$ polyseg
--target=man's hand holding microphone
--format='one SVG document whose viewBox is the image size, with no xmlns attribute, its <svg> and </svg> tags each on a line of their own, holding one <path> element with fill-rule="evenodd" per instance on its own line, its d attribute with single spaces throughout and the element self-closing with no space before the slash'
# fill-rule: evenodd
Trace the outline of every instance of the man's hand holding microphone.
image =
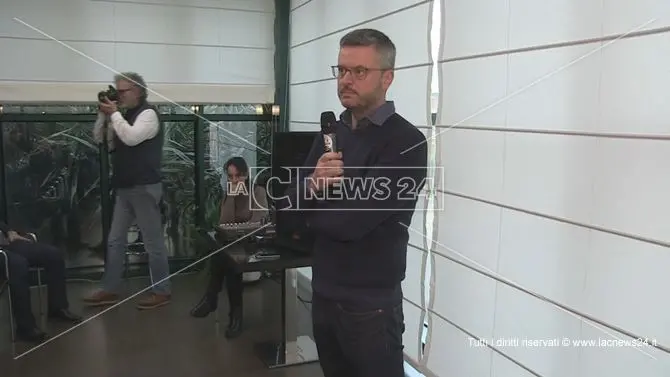
<svg viewBox="0 0 670 377">
<path fill-rule="evenodd" d="M 319 159 L 313 173 L 310 176 L 308 180 L 309 184 L 309 189 L 313 192 L 319 192 L 341 181 L 343 177 L 344 169 L 341 152 L 325 152 Z"/>
<path fill-rule="evenodd" d="M 333 112 L 323 112 L 321 115 L 321 129 L 324 140 L 325 152 L 319 159 L 313 173 L 310 176 L 308 186 L 312 192 L 319 192 L 338 183 L 343 179 L 344 167 L 342 159 L 342 153 L 337 151 L 336 142 L 336 134 L 335 125 L 337 121 Z"/>
</svg>

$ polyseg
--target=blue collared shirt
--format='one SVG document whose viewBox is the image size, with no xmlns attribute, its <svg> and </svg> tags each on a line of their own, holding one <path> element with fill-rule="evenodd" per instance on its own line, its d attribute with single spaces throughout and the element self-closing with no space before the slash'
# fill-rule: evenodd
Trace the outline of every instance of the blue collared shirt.
<svg viewBox="0 0 670 377">
<path fill-rule="evenodd" d="M 393 101 L 386 101 L 383 105 L 378 108 L 368 117 L 361 119 L 358 123 L 358 127 L 364 127 L 370 124 L 380 126 L 385 123 L 387 119 L 396 113 L 395 107 Z M 346 125 L 350 128 L 352 127 L 352 114 L 350 110 L 344 110 L 340 115 L 340 121 Z"/>
</svg>

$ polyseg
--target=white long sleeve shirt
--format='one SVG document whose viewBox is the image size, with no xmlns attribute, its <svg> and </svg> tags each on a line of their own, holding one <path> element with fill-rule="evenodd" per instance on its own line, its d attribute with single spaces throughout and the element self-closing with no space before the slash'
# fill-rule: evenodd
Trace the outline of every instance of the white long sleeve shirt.
<svg viewBox="0 0 670 377">
<path fill-rule="evenodd" d="M 123 143 L 129 146 L 134 146 L 154 137 L 159 133 L 159 120 L 155 111 L 151 109 L 146 109 L 139 114 L 132 126 L 126 121 L 120 112 L 113 113 L 109 118 L 111 123 L 108 128 L 108 146 L 110 151 L 114 148 L 113 141 L 114 134 L 118 136 Z M 106 117 L 102 119 L 99 116 L 94 128 L 94 139 L 99 143 L 103 142 L 103 128 Z"/>
</svg>

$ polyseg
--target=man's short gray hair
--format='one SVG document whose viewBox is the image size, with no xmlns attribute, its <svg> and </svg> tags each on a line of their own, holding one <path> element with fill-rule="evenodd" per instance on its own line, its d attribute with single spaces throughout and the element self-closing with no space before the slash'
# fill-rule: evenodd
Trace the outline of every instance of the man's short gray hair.
<svg viewBox="0 0 670 377">
<path fill-rule="evenodd" d="M 114 82 L 117 83 L 120 81 L 125 81 L 130 82 L 134 84 L 139 87 L 141 91 L 141 95 L 142 99 L 146 99 L 148 96 L 146 83 L 144 79 L 140 74 L 133 72 L 126 72 L 124 73 L 116 74 L 114 77 Z"/>
<path fill-rule="evenodd" d="M 340 41 L 340 47 L 374 46 L 380 57 L 381 69 L 392 69 L 395 67 L 396 49 L 394 44 L 388 36 L 380 31 L 375 29 L 356 29 L 343 36 Z"/>
</svg>

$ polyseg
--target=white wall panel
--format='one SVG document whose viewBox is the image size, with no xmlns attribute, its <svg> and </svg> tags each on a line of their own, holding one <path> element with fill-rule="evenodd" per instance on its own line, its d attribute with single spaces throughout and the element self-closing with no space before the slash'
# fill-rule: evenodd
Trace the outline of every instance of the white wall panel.
<svg viewBox="0 0 670 377">
<path fill-rule="evenodd" d="M 667 141 L 623 139 L 603 139 L 597 143 L 593 159 L 596 166 L 594 170 L 593 223 L 600 226 L 625 233 L 670 242 L 670 223 L 667 219 L 670 208 L 670 167 L 663 162 L 670 160 L 670 151 Z"/>
<path fill-rule="evenodd" d="M 670 304 L 665 300 L 667 288 L 670 284 L 670 276 L 667 272 L 667 267 L 670 263 L 670 254 L 666 248 L 609 234 L 593 231 L 591 239 L 588 266 L 588 274 L 585 281 L 583 301 L 579 307 L 582 311 L 606 322 L 645 337 L 654 338 L 660 343 L 667 346 L 670 342 L 670 325 L 667 320 L 670 316 Z"/>
<path fill-rule="evenodd" d="M 237 46 L 245 48 L 258 48 L 274 50 L 274 13 L 268 13 L 196 8 L 166 7 L 132 4 L 119 4 L 114 6 L 116 14 L 123 15 L 115 20 L 114 40 L 147 43 Z"/>
<path fill-rule="evenodd" d="M 202 85 L 184 84 L 163 84 L 149 83 L 149 89 L 153 92 L 149 93 L 149 100 L 154 103 L 173 103 L 177 101 L 184 104 L 201 103 L 253 103 L 258 102 L 259 98 L 266 98 L 265 102 L 271 102 L 273 97 L 267 87 L 257 86 Z M 110 83 L 109 81 L 101 82 L 56 82 L 0 81 L 0 101 L 7 103 L 19 102 L 28 103 L 70 103 L 95 101 L 95 97 L 91 98 L 91 93 L 95 94 Z M 12 100 L 1 100 L 6 97 Z"/>
<path fill-rule="evenodd" d="M 507 57 L 502 55 L 478 59 L 449 62 L 440 64 L 439 67 L 442 84 L 440 89 L 441 105 L 437 122 L 441 126 L 475 126 L 504 127 L 507 104 L 505 98 L 507 91 Z"/>
<path fill-rule="evenodd" d="M 436 376 L 491 377 L 491 359 L 493 351 L 485 346 L 478 345 L 474 338 L 435 315 L 431 313 L 430 330 L 430 349 L 428 347 L 427 366 L 430 371 L 439 371 Z M 482 335 L 474 333 L 473 335 L 482 338 L 490 338 L 490 335 Z M 474 332 L 467 327 L 466 331 Z"/>
<path fill-rule="evenodd" d="M 511 54 L 509 57 L 508 102 L 507 128 L 524 129 L 597 132 L 599 124 L 600 74 L 603 65 L 601 43 L 589 44 Z"/>
<path fill-rule="evenodd" d="M 580 376 L 627 376 L 664 377 L 670 375 L 670 357 L 667 353 L 645 346 L 633 346 L 631 342 L 626 345 L 608 346 L 600 347 L 590 346 L 581 348 L 580 369 Z M 590 341 L 598 341 L 603 338 L 608 339 L 604 331 L 611 333 L 611 330 L 589 326 L 584 323 L 581 338 Z M 648 311 L 637 311 L 642 318 Z M 625 341 L 632 341 L 626 337 L 619 337 Z"/>
<path fill-rule="evenodd" d="M 422 310 L 406 300 L 403 300 L 403 311 L 405 326 L 405 331 L 403 334 L 403 339 L 404 351 L 414 362 L 418 363 L 421 358 L 421 336 L 424 320 L 424 316 L 422 316 Z"/>
<path fill-rule="evenodd" d="M 602 1 L 584 0 L 546 0 L 542 1 L 528 0 L 510 0 L 509 23 L 509 44 L 508 48 L 512 49 L 535 46 L 593 38 L 602 37 Z"/>
<path fill-rule="evenodd" d="M 669 309 L 661 289 L 670 285 L 664 269 L 670 262 L 667 248 L 587 228 L 592 225 L 640 237 L 669 242 L 670 227 L 665 219 L 670 211 L 670 173 L 660 161 L 669 161 L 667 142 L 602 136 L 598 133 L 667 135 L 668 106 L 664 100 L 669 81 L 670 32 L 620 40 L 529 51 L 441 63 L 440 126 L 453 125 L 525 130 L 533 132 L 450 130 L 438 136 L 439 165 L 445 166 L 446 190 L 586 224 L 586 228 L 470 200 L 444 196 L 445 205 L 437 223 L 440 243 L 494 270 L 524 288 L 635 334 L 652 338 L 666 346 L 670 344 Z M 670 3 L 666 1 L 615 1 L 515 0 L 480 3 L 443 0 L 444 25 L 442 59 L 526 47 L 540 47 L 627 32 L 654 17 L 660 19 L 644 29 L 670 26 Z M 544 301 L 498 283 L 495 311 L 487 305 L 486 277 L 472 273 L 458 275 L 455 265 L 435 256 L 434 309 L 477 335 L 487 336 L 488 322 L 495 314 L 495 338 L 507 337 L 588 339 L 612 339 L 607 334 Z M 647 348 L 657 361 L 631 347 L 573 346 L 569 347 L 506 347 L 500 351 L 543 376 L 626 376 L 631 374 L 658 377 L 670 374 L 670 355 Z M 429 367 L 436 375 L 476 375 L 462 370 L 461 363 L 433 365 L 433 356 L 450 354 L 450 346 L 433 335 L 447 327 L 432 322 Z M 491 377 L 532 375 L 494 352 Z M 590 133 L 586 136 L 564 135 L 560 132 Z M 483 20 L 469 26 L 462 19 Z M 629 339 L 613 330 L 607 330 L 620 338 Z M 459 293 L 472 299 L 468 303 Z"/>
<path fill-rule="evenodd" d="M 436 254 L 433 262 L 435 266 L 432 308 L 435 312 L 461 326 L 479 337 L 489 339 L 493 336 L 496 281 L 441 256 Z M 445 350 L 441 350 L 433 345 L 433 356 L 437 352 L 444 354 Z"/>
<path fill-rule="evenodd" d="M 410 224 L 404 224 L 409 226 L 408 233 L 409 231 L 409 243 L 421 249 L 427 249 L 428 247 L 425 231 L 425 218 L 428 210 L 426 196 L 423 195 L 418 198 L 413 216 Z M 422 193 L 426 193 L 424 190 Z"/>
<path fill-rule="evenodd" d="M 319 122 L 309 123 L 304 123 L 290 122 L 289 126 L 289 130 L 292 131 L 299 131 L 297 132 L 306 131 L 318 131 L 320 130 L 320 126 Z"/>
<path fill-rule="evenodd" d="M 492 353 L 491 370 L 491 377 L 535 377 L 533 374 L 499 354 L 494 352 Z"/>
<path fill-rule="evenodd" d="M 104 2 L 81 0 L 69 0 L 60 2 L 57 7 L 50 8 L 46 11 L 48 5 L 41 1 L 31 0 L 14 1 L 10 0 L 0 0 L 0 6 L 2 10 L 0 14 L 0 37 L 25 38 L 33 38 L 48 39 L 38 31 L 60 40 L 114 41 L 115 30 L 115 19 L 114 14 L 115 4 L 108 2 Z M 13 19 L 18 18 L 22 23 Z"/>
<path fill-rule="evenodd" d="M 291 120 L 301 122 L 319 122 L 321 112 L 326 111 L 334 111 L 337 117 L 343 109 L 337 96 L 337 91 L 336 80 L 328 80 L 291 86 L 290 93 L 291 99 L 289 104 Z"/>
<path fill-rule="evenodd" d="M 668 123 L 670 116 L 670 108 L 667 104 L 667 95 L 664 94 L 670 85 L 670 32 L 638 38 L 620 40 L 603 49 L 600 91 L 600 127 L 602 132 L 634 134 L 670 134 Z M 669 7 L 670 2 L 665 2 Z"/>
<path fill-rule="evenodd" d="M 629 33 L 634 30 L 646 30 L 670 26 L 670 2 L 663 0 L 602 0 L 603 5 L 603 34 L 608 35 Z M 656 20 L 651 23 L 647 23 L 652 20 Z"/>
<path fill-rule="evenodd" d="M 452 256 L 461 261 L 484 271 L 493 272 L 497 271 L 501 208 L 480 202 L 444 194 L 437 193 L 441 208 L 437 215 L 437 225 L 439 225 L 439 232 L 437 238 L 438 244 L 436 251 Z"/>
<path fill-rule="evenodd" d="M 428 77 L 429 67 L 413 68 L 396 71 L 394 81 L 388 93 L 387 99 L 394 101 L 398 113 L 417 126 L 428 124 L 428 110 L 429 106 L 428 87 Z M 344 110 L 337 96 L 336 79 L 291 86 L 290 116 L 293 121 L 310 122 L 319 122 L 321 111 L 334 111 L 337 115 Z"/>
<path fill-rule="evenodd" d="M 438 128 L 440 149 L 440 164 L 443 168 L 444 180 L 437 183 L 444 183 L 445 187 L 437 187 L 440 189 L 473 196 L 480 198 L 498 202 L 502 200 L 503 194 L 504 152 L 505 133 L 497 131 L 485 131 L 461 129 L 443 129 Z"/>
<path fill-rule="evenodd" d="M 507 355 L 542 376 L 578 376 L 580 351 L 579 347 L 567 346 L 550 342 L 568 340 L 579 340 L 581 331 L 581 320 L 575 316 L 502 283 L 498 283 L 493 341 L 502 341 L 509 340 L 518 342 L 518 344 L 503 344 L 499 349 Z"/>
<path fill-rule="evenodd" d="M 233 10 L 252 12 L 259 12 L 272 13 L 274 10 L 274 4 L 272 1 L 262 0 L 188 0 L 186 5 L 184 1 L 174 0 L 142 0 L 141 3 L 146 4 L 151 4 L 158 7 L 195 8 Z M 89 0 L 95 2 L 122 2 L 117 0 Z"/>
<path fill-rule="evenodd" d="M 429 77 L 432 66 L 424 66 L 415 68 L 396 70 L 393 83 L 389 89 L 387 94 L 387 98 L 395 102 L 396 112 L 402 116 L 411 123 L 416 126 L 426 126 L 431 124 L 430 116 L 430 82 Z"/>
<path fill-rule="evenodd" d="M 67 44 L 81 53 L 81 55 L 55 42 L 47 40 L 32 40 L 0 39 L 0 48 L 4 51 L 14 51 L 10 54 L 4 54 L 0 62 L 0 93 L 2 93 L 2 81 L 60 81 L 69 82 L 103 81 L 110 84 L 115 74 L 103 66 L 91 60 L 92 59 L 110 67 L 114 67 L 116 56 L 113 46 L 109 45 L 90 42 L 71 42 Z M 90 100 L 95 100 L 97 91 L 91 93 Z M 4 99 L 1 94 L 0 99 Z"/>
<path fill-rule="evenodd" d="M 32 0 L 17 2 L 2 0 L 0 19 L 0 48 L 11 52 L 0 63 L 0 102 L 91 102 L 96 92 L 111 82 L 114 74 L 120 71 L 136 71 L 144 76 L 151 90 L 166 90 L 151 99 L 165 103 L 164 96 L 181 103 L 196 99 L 202 102 L 272 102 L 274 93 L 274 42 L 273 37 L 274 3 L 261 0 L 245 1 L 236 0 L 191 2 L 187 5 L 164 1 L 133 3 L 126 2 L 69 0 L 46 12 L 42 1 Z M 24 25 L 13 18 L 23 20 Z"/>
<path fill-rule="evenodd" d="M 441 28 L 443 48 L 439 60 L 468 56 L 507 50 L 509 0 L 442 0 L 442 19 Z"/>
<path fill-rule="evenodd" d="M 402 288 L 404 297 L 416 305 L 423 306 L 423 270 L 427 253 L 423 250 L 411 245 L 417 245 L 412 243 L 407 249 L 406 266 L 407 264 L 405 280 L 402 283 Z M 410 229 L 410 236 L 413 232 Z"/>
<path fill-rule="evenodd" d="M 266 62 L 273 57 L 273 52 L 268 50 L 232 49 L 223 49 L 211 47 L 156 45 L 121 44 L 116 47 L 117 54 L 116 65 L 121 71 L 128 70 L 143 72 L 146 80 L 152 82 L 191 83 L 241 85 L 265 85 L 273 79 L 274 72 L 268 69 Z M 136 59 L 141 55 L 143 59 Z"/>
<path fill-rule="evenodd" d="M 582 304 L 584 284 L 586 277 L 590 248 L 590 229 L 576 226 L 516 211 L 503 209 L 502 214 L 498 273 L 506 279 L 518 285 L 569 307 L 578 308 Z"/>
<path fill-rule="evenodd" d="M 429 19 L 429 12 L 430 4 L 427 3 L 405 11 L 387 16 L 375 21 L 369 22 L 365 27 L 381 30 L 392 40 L 397 49 L 396 62 L 396 68 L 400 68 L 413 65 L 430 63 L 430 50 L 428 38 L 429 32 L 427 22 L 417 25 L 411 33 L 407 33 L 407 29 L 396 27 L 409 19 Z M 291 83 L 297 83 L 328 78 L 332 78 L 331 66 L 338 64 L 339 40 L 353 29 L 349 29 L 291 49 L 291 63 L 300 69 L 291 69 Z M 303 7 L 308 8 L 312 3 Z M 424 36 L 418 39 L 417 36 Z M 296 12 L 301 12 L 301 8 Z"/>
<path fill-rule="evenodd" d="M 340 0 L 336 1 L 314 0 L 292 12 L 291 23 L 291 47 L 339 30 L 363 23 L 371 19 L 417 4 L 426 3 L 426 0 L 368 0 L 364 2 L 353 0 Z M 371 23 L 360 27 L 375 27 Z M 408 30 L 403 28 L 398 28 L 398 24 L 392 26 L 401 30 Z M 390 33 L 391 29 L 382 31 Z M 429 20 L 427 12 L 425 20 Z"/>
<path fill-rule="evenodd" d="M 557 135 L 518 133 L 507 133 L 506 138 L 504 189 L 503 203 L 515 207 L 584 223 L 590 223 L 593 198 L 592 194 L 595 171 L 595 153 L 599 140 L 595 138 Z"/>
<path fill-rule="evenodd" d="M 291 8 L 292 10 L 300 6 L 303 6 L 304 4 L 314 0 L 291 0 Z"/>
</svg>

